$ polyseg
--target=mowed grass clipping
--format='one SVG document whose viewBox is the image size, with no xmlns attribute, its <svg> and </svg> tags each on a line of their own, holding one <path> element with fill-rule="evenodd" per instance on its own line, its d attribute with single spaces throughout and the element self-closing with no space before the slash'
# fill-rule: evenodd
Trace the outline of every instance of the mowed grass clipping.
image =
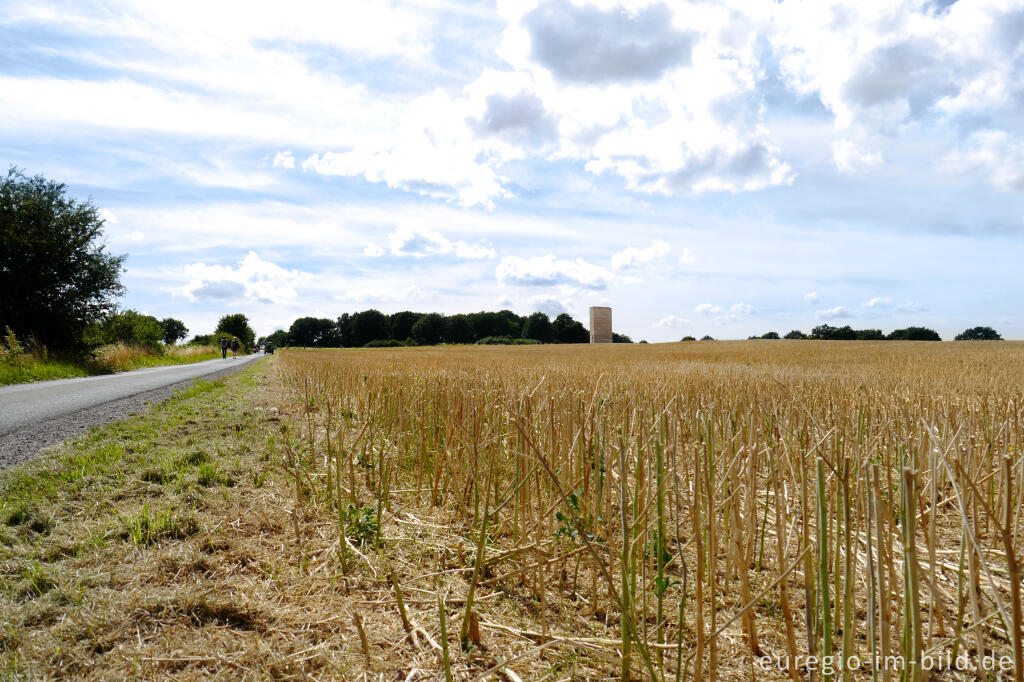
<svg viewBox="0 0 1024 682">
<path fill-rule="evenodd" d="M 144 416 L 103 429 L 0 478 L 3 593 L 0 659 L 13 676 L 90 678 L 410 679 L 807 679 L 808 655 L 856 658 L 860 666 L 824 675 L 819 657 L 815 679 L 872 679 L 871 656 L 914 664 L 910 671 L 879 671 L 878 679 L 921 679 L 928 660 L 934 679 L 976 679 L 974 673 L 950 671 L 944 660 L 1013 665 L 1019 643 L 1019 557 L 1021 540 L 1024 344 L 851 343 L 759 341 L 625 346 L 457 347 L 282 352 L 243 375 L 199 387 Z"/>
</svg>

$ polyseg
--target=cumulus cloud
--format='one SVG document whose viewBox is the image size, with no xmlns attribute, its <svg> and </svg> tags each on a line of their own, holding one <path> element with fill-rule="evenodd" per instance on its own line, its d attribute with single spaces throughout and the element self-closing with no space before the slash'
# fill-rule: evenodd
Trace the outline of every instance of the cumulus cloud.
<svg viewBox="0 0 1024 682">
<path fill-rule="evenodd" d="M 103 208 L 98 211 L 100 217 L 107 223 L 112 224 L 116 224 L 120 222 L 118 218 L 111 210 Z"/>
<path fill-rule="evenodd" d="M 864 307 L 874 309 L 879 309 L 891 307 L 892 301 L 890 297 L 887 296 L 883 297 L 874 297 L 868 300 L 863 303 Z"/>
<path fill-rule="evenodd" d="M 202 282 L 197 286 L 190 289 L 190 295 L 193 300 L 215 300 L 240 299 L 244 297 L 246 292 L 246 288 L 244 284 L 236 281 L 213 281 L 211 282 Z"/>
<path fill-rule="evenodd" d="M 312 275 L 298 270 L 289 270 L 264 259 L 251 250 L 235 267 L 198 263 L 184 266 L 184 275 L 190 281 L 178 291 L 189 300 L 210 299 L 234 299 L 265 303 L 277 303 L 294 299 L 298 296 L 297 287 L 312 281 Z"/>
<path fill-rule="evenodd" d="M 658 320 L 654 326 L 659 328 L 674 329 L 680 329 L 689 327 L 692 323 L 691 320 L 674 315 L 669 315 Z"/>
<path fill-rule="evenodd" d="M 659 240 L 644 248 L 629 247 L 612 255 L 611 266 L 616 269 L 630 269 L 660 261 L 670 252 L 670 245 L 666 242 Z"/>
<path fill-rule="evenodd" d="M 813 304 L 819 302 L 819 295 L 815 292 L 810 292 L 805 294 L 804 294 L 803 298 L 806 303 Z"/>
<path fill-rule="evenodd" d="M 602 9 L 577 5 L 567 0 L 548 0 L 541 3 L 524 17 L 523 24 L 529 33 L 533 58 L 563 81 L 601 84 L 608 82 L 657 79 L 669 68 L 689 65 L 693 35 L 675 27 L 671 10 L 665 4 L 655 4 L 633 11 L 618 8 Z"/>
<path fill-rule="evenodd" d="M 573 261 L 556 258 L 552 253 L 544 256 L 525 258 L 514 256 L 503 257 L 496 270 L 496 278 L 500 284 L 520 286 L 546 286 L 567 285 L 593 290 L 604 290 L 617 279 L 612 272 L 579 258 Z"/>
<path fill-rule="evenodd" d="M 845 173 L 860 173 L 871 169 L 880 165 L 884 161 L 881 153 L 862 150 L 853 143 L 847 140 L 839 140 L 832 143 L 832 152 L 833 162 L 838 170 Z"/>
<path fill-rule="evenodd" d="M 961 146 L 948 155 L 944 160 L 944 165 L 947 169 L 964 172 L 979 171 L 985 175 L 993 186 L 1003 190 L 1024 190 L 1024 140 L 1012 137 L 1006 131 L 991 129 L 974 131 Z"/>
<path fill-rule="evenodd" d="M 569 303 L 555 296 L 547 295 L 540 295 L 529 298 L 528 303 L 532 311 L 544 313 L 553 319 L 560 314 L 569 312 Z"/>
<path fill-rule="evenodd" d="M 392 256 L 403 257 L 422 258 L 439 255 L 450 255 L 464 259 L 493 259 L 496 255 L 495 250 L 483 241 L 471 245 L 463 241 L 452 241 L 443 236 L 440 232 L 413 226 L 399 226 L 387 236 L 388 251 Z M 384 255 L 385 249 L 376 245 L 368 245 L 364 250 L 365 255 L 375 257 Z"/>
<path fill-rule="evenodd" d="M 295 159 L 291 151 L 283 151 L 275 154 L 273 161 L 273 167 L 281 167 L 287 169 L 293 169 L 295 166 Z"/>
<path fill-rule="evenodd" d="M 837 306 L 832 308 L 816 311 L 816 316 L 823 319 L 841 319 L 854 317 L 853 312 L 842 306 Z"/>
<path fill-rule="evenodd" d="M 738 302 L 726 308 L 721 306 L 708 303 L 699 304 L 693 309 L 696 313 L 702 316 L 712 318 L 720 323 L 724 323 L 734 321 L 741 318 L 749 316 L 755 312 L 754 306 L 742 302 Z"/>
<path fill-rule="evenodd" d="M 551 139 L 557 135 L 557 125 L 555 120 L 546 109 L 543 102 L 536 94 L 524 91 L 509 95 L 499 93 L 491 94 L 486 97 L 486 108 L 481 118 L 470 117 L 466 120 L 478 135 L 492 135 L 501 137 L 511 142 L 523 144 L 528 146 Z"/>
<path fill-rule="evenodd" d="M 685 265 L 692 264 L 696 262 L 696 258 L 691 254 L 688 248 L 683 248 L 679 258 L 679 263 Z"/>
</svg>

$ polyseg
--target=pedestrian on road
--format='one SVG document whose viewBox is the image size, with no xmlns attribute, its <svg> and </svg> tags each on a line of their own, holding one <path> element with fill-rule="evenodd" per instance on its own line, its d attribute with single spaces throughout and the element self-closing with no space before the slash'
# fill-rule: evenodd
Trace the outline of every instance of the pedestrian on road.
<svg viewBox="0 0 1024 682">
<path fill-rule="evenodd" d="M 240 347 L 240 343 L 237 337 L 234 337 L 231 342 L 232 358 L 234 359 L 237 355 L 237 353 Z"/>
<path fill-rule="evenodd" d="M 222 336 L 219 340 L 220 345 L 222 352 L 222 358 L 226 360 L 227 352 L 229 344 L 227 338 Z"/>
</svg>

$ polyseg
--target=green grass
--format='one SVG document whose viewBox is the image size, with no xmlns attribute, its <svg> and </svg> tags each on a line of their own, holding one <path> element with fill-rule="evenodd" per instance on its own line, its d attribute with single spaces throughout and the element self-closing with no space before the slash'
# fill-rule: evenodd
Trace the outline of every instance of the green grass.
<svg viewBox="0 0 1024 682">
<path fill-rule="evenodd" d="M 272 428 L 250 399 L 264 382 L 262 369 L 255 367 L 214 382 L 199 381 L 143 414 L 101 427 L 0 474 L 0 642 L 0 670 L 15 678 L 38 677 L 41 665 L 53 676 L 62 666 L 46 667 L 56 660 L 92 661 L 106 649 L 130 610 L 120 601 L 137 574 L 123 565 L 154 552 L 179 552 L 200 540 L 210 553 L 217 551 L 218 527 L 224 522 L 222 506 L 247 500 L 264 482 L 271 468 L 262 446 Z"/>
<path fill-rule="evenodd" d="M 0 363 L 0 385 L 5 385 L 57 379 L 87 376 L 95 372 L 91 372 L 84 366 L 68 362 L 48 360 L 37 360 L 29 356 L 19 363 Z"/>
<path fill-rule="evenodd" d="M 57 359 L 40 359 L 28 354 L 23 355 L 16 361 L 6 359 L 0 363 L 0 386 L 57 379 L 100 375 L 151 367 L 186 364 L 214 359 L 220 356 L 220 352 L 212 347 L 207 351 L 191 354 L 178 354 L 175 349 L 159 354 L 146 353 L 136 351 L 105 358 L 99 350 L 95 359 L 75 362 Z"/>
</svg>

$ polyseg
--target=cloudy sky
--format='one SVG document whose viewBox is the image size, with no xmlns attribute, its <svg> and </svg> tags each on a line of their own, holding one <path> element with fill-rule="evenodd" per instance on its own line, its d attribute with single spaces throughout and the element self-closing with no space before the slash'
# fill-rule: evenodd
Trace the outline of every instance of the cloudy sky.
<svg viewBox="0 0 1024 682">
<path fill-rule="evenodd" d="M 552 0 L 537 2 L 330 0 L 322 2 L 67 2 L 3 0 L 0 11 L 0 160 L 63 182 L 104 210 L 109 250 L 128 254 L 123 306 L 184 320 L 194 333 L 209 332 L 221 314 L 244 311 L 262 334 L 304 315 L 329 316 L 368 308 L 454 312 L 501 309 L 571 313 L 584 321 L 589 305 L 612 305 L 616 330 L 654 342 L 708 334 L 722 339 L 828 324 L 879 328 L 926 324 L 948 338 L 969 325 L 993 325 L 1007 337 L 1024 338 L 1024 0 L 914 0 L 677 2 Z"/>
</svg>

